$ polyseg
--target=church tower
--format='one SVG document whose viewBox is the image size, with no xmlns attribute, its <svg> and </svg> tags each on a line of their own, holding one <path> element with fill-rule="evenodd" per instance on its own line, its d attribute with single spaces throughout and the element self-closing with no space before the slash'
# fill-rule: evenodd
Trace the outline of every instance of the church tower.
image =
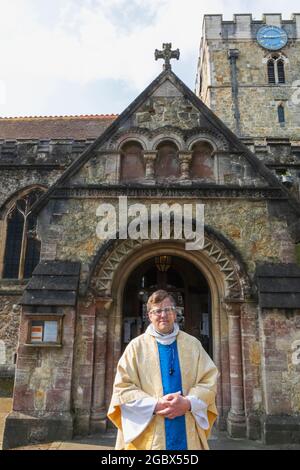
<svg viewBox="0 0 300 470">
<path fill-rule="evenodd" d="M 262 20 L 253 20 L 252 14 L 237 14 L 232 21 L 224 21 L 222 15 L 204 15 L 203 32 L 200 48 L 198 70 L 196 84 L 196 93 L 218 116 L 224 122 L 274 171 L 285 185 L 290 187 L 295 196 L 299 198 L 300 150 L 300 14 L 294 14 L 290 20 L 282 20 L 281 14 L 264 14 Z"/>
</svg>

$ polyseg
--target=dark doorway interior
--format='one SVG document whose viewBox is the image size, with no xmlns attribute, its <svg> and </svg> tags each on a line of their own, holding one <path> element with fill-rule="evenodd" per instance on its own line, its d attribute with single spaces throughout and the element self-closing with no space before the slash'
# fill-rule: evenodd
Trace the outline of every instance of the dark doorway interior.
<svg viewBox="0 0 300 470">
<path fill-rule="evenodd" d="M 210 289 L 204 276 L 193 264 L 181 258 L 167 255 L 149 259 L 133 271 L 129 278 L 125 287 L 123 305 L 123 325 L 122 346 L 123 350 L 131 339 L 144 332 L 149 323 L 146 310 L 147 300 L 152 293 L 160 288 L 166 290 L 174 296 L 178 307 L 177 319 L 181 329 L 198 338 L 207 352 L 212 356 L 213 349 L 212 344 L 211 305 Z"/>
</svg>

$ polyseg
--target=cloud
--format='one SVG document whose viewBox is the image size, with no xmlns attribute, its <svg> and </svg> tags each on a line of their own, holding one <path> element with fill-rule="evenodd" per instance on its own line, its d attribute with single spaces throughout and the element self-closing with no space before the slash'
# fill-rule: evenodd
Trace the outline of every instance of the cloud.
<svg viewBox="0 0 300 470">
<path fill-rule="evenodd" d="M 45 103 L 50 99 L 55 99 L 55 89 L 59 89 L 62 83 L 77 84 L 78 87 L 86 87 L 96 82 L 111 80 L 117 83 L 125 83 L 128 88 L 138 94 L 161 70 L 162 64 L 154 61 L 154 50 L 161 47 L 163 42 L 172 42 L 174 48 L 180 47 L 181 53 L 180 62 L 173 67 L 192 86 L 195 78 L 197 58 L 202 26 L 202 17 L 204 13 L 225 13 L 225 19 L 231 19 L 233 13 L 254 11 L 256 18 L 260 18 L 263 11 L 273 11 L 273 1 L 241 1 L 211 0 L 207 6 L 199 0 L 116 0 L 53 0 L 49 3 L 38 0 L 0 0 L 1 13 L 0 22 L 1 63 L 0 80 L 5 84 L 7 92 L 7 113 L 11 104 L 17 105 L 16 95 L 22 109 L 22 102 L 28 103 L 28 96 L 21 96 L 32 91 L 32 102 L 36 108 L 37 99 Z M 284 10 L 287 18 L 297 7 L 297 1 L 289 0 L 288 11 Z M 117 98 L 116 91 L 112 96 L 112 112 L 116 111 L 115 106 Z"/>
</svg>

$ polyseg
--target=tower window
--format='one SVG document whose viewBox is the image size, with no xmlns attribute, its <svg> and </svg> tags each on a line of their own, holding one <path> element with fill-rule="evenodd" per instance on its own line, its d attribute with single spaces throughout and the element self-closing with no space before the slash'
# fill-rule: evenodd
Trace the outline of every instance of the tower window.
<svg viewBox="0 0 300 470">
<path fill-rule="evenodd" d="M 284 84 L 285 82 L 285 76 L 284 61 L 282 57 L 283 56 L 274 55 L 268 60 L 267 64 L 268 82 L 270 84 Z"/>
<path fill-rule="evenodd" d="M 274 62 L 273 60 L 269 60 L 268 63 L 268 81 L 270 84 L 274 84 L 276 83 L 275 78 L 275 67 Z"/>
<path fill-rule="evenodd" d="M 278 113 L 278 119 L 279 123 L 284 123 L 285 121 L 285 113 L 284 106 L 281 104 L 280 104 L 277 109 Z"/>
<path fill-rule="evenodd" d="M 282 60 L 278 60 L 277 63 L 278 82 L 278 83 L 283 84 L 285 83 L 285 79 L 284 62 Z"/>
</svg>

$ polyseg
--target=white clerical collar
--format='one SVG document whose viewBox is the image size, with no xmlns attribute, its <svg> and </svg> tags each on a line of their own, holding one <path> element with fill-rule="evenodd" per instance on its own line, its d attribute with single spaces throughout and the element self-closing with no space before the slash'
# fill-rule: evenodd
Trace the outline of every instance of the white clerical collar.
<svg viewBox="0 0 300 470">
<path fill-rule="evenodd" d="M 162 334 L 156 331 L 152 323 L 147 327 L 147 328 L 145 333 L 155 337 L 157 341 L 158 342 L 164 345 L 169 345 L 173 343 L 176 339 L 176 337 L 180 331 L 177 323 L 174 323 L 174 328 L 172 332 L 167 334 Z"/>
</svg>

